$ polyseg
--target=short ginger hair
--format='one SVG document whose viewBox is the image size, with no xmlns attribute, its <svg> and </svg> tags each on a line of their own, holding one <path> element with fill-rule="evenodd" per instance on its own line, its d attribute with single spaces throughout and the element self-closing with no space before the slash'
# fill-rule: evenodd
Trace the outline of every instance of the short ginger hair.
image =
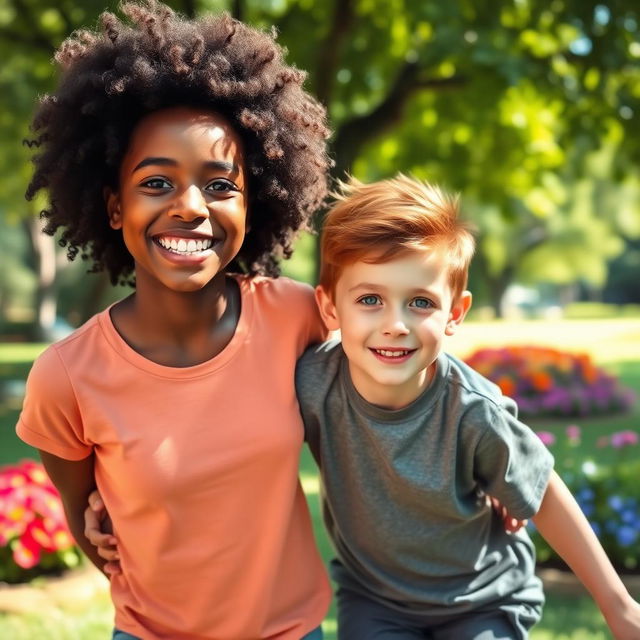
<svg viewBox="0 0 640 640">
<path fill-rule="evenodd" d="M 91 271 L 107 270 L 113 282 L 133 282 L 134 262 L 124 243 L 121 232 L 110 228 L 104 197 L 105 186 L 117 191 L 118 172 L 135 126 L 150 112 L 178 106 L 208 109 L 226 117 L 243 140 L 248 180 L 250 229 L 236 259 L 229 266 L 229 270 L 275 276 L 279 273 L 278 258 L 290 256 L 298 230 L 312 228 L 312 215 L 323 205 L 328 189 L 328 171 L 331 165 L 325 144 L 329 134 L 324 107 L 303 89 L 305 73 L 285 63 L 283 50 L 275 41 L 274 34 L 251 28 L 225 13 L 191 20 L 183 18 L 157 0 L 122 3 L 123 21 L 111 12 L 103 13 L 96 31 L 80 30 L 71 35 L 54 54 L 61 73 L 56 91 L 42 98 L 31 125 L 35 137 L 27 142 L 35 151 L 35 170 L 25 196 L 30 200 L 41 190 L 48 194 L 48 205 L 41 214 L 48 234 L 61 230 L 60 241 L 70 260 L 79 255 L 93 263 Z"/>
<path fill-rule="evenodd" d="M 475 244 L 470 226 L 459 218 L 459 198 L 444 191 L 436 186 L 399 173 L 396 177 L 368 184 L 363 183 L 354 178 L 339 183 L 338 189 L 332 194 L 336 202 L 327 214 L 322 231 L 320 284 L 332 298 L 335 294 L 335 288 L 343 268 L 356 262 L 385 263 L 410 252 L 441 248 L 446 252 L 453 300 L 457 300 L 466 287 L 469 267 L 474 252 Z"/>
</svg>

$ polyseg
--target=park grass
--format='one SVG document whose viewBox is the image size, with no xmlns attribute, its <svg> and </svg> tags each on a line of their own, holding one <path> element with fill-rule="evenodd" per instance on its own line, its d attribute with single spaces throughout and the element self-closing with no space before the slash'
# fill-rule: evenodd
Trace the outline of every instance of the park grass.
<svg viewBox="0 0 640 640">
<path fill-rule="evenodd" d="M 510 324 L 470 322 L 465 324 L 446 347 L 462 357 L 480 346 L 494 346 L 510 344 L 537 344 L 590 354 L 596 363 L 622 378 L 623 383 L 640 393 L 640 330 L 638 320 L 616 319 L 603 321 L 571 321 L 554 323 L 530 321 Z M 61 607 L 51 611 L 31 611 L 27 614 L 0 614 L 0 637 L 15 640 L 107 640 L 110 636 L 113 614 L 112 608 L 106 597 L 98 597 L 81 607 Z M 548 593 L 542 622 L 532 631 L 531 640 L 605 640 L 611 637 L 598 610 L 588 597 L 569 597 Z M 595 451 L 595 442 L 601 436 L 621 429 L 640 429 L 640 408 L 637 403 L 633 412 L 623 415 L 598 417 L 578 420 L 583 436 L 577 453 L 587 455 Z M 0 464 L 13 462 L 24 457 L 35 457 L 35 451 L 15 438 L 14 429 L 19 410 L 19 402 L 14 398 L 0 397 Z M 308 497 L 316 538 L 323 558 L 327 561 L 332 557 L 331 547 L 321 522 L 318 475 L 310 454 L 305 449 L 301 462 L 301 478 Z M 42 349 L 44 345 L 0 345 L 0 382 L 24 379 L 33 359 Z M 550 430 L 561 436 L 569 421 L 560 419 L 529 421 L 535 430 Z M 336 631 L 335 610 L 333 605 L 323 625 L 326 640 L 334 640 Z M 599 460 L 607 452 L 598 451 Z"/>
</svg>

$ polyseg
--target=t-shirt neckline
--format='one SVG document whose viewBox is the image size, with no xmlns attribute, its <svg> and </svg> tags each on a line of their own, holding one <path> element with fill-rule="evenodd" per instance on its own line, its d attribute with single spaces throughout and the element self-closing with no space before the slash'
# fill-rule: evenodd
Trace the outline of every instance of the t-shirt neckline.
<svg viewBox="0 0 640 640">
<path fill-rule="evenodd" d="M 348 361 L 343 351 L 340 367 L 340 375 L 346 393 L 351 404 L 362 414 L 375 421 L 392 423 L 409 420 L 420 414 L 424 415 L 435 403 L 444 389 L 449 367 L 449 362 L 446 356 L 442 353 L 438 355 L 434 374 L 429 386 L 413 401 L 406 406 L 399 409 L 388 409 L 372 404 L 362 397 L 353 384 L 349 371 Z"/>
<path fill-rule="evenodd" d="M 126 361 L 137 368 L 152 374 L 166 378 L 181 379 L 195 378 L 212 373 L 227 364 L 235 355 L 245 341 L 250 329 L 253 316 L 253 297 L 249 291 L 251 285 L 250 280 L 246 275 L 230 275 L 238 283 L 241 301 L 240 313 L 235 331 L 231 339 L 221 352 L 210 359 L 196 365 L 185 367 L 172 367 L 153 362 L 133 349 L 123 338 L 114 326 L 110 313 L 111 308 L 117 303 L 114 303 L 98 314 L 97 319 L 105 338 L 111 347 Z"/>
</svg>

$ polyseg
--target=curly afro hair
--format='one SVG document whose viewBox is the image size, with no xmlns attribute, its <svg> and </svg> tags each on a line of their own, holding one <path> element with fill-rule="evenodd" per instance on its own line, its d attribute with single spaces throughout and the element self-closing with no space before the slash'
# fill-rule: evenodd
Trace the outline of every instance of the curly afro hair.
<svg viewBox="0 0 640 640">
<path fill-rule="evenodd" d="M 60 241 L 72 261 L 78 254 L 94 263 L 91 271 L 107 270 L 113 282 L 133 282 L 133 262 L 120 233 L 110 228 L 103 194 L 106 186 L 117 189 L 118 171 L 134 128 L 144 115 L 162 108 L 182 105 L 213 110 L 230 119 L 243 140 L 249 180 L 249 212 L 252 226 L 239 253 L 228 269 L 253 274 L 277 276 L 279 257 L 289 258 L 298 229 L 310 229 L 312 214 L 321 206 L 326 195 L 330 162 L 326 149 L 327 129 L 325 109 L 301 87 L 306 74 L 284 63 L 282 50 L 273 37 L 222 14 L 193 20 L 184 19 L 156 0 L 139 3 L 124 3 L 120 10 L 129 18 L 127 25 L 110 12 L 102 14 L 98 31 L 77 31 L 61 45 L 55 56 L 62 72 L 57 92 L 42 99 L 32 122 L 35 170 L 25 196 L 31 200 L 42 188 L 49 193 L 49 205 L 40 215 L 46 220 L 45 232 L 52 234 L 62 228 Z"/>
</svg>

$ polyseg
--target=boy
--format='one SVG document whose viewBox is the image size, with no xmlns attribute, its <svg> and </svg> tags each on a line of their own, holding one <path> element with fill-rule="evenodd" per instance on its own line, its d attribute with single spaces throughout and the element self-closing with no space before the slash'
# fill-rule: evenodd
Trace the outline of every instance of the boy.
<svg viewBox="0 0 640 640">
<path fill-rule="evenodd" d="M 296 382 L 306 436 L 322 474 L 324 518 L 338 556 L 331 567 L 337 584 L 339 636 L 342 640 L 420 638 L 447 640 L 526 638 L 529 629 L 539 620 L 544 598 L 539 580 L 534 576 L 534 549 L 525 531 L 509 535 L 483 497 L 486 493 L 498 499 L 513 517 L 530 518 L 591 592 L 617 639 L 640 639 L 640 606 L 629 596 L 565 485 L 554 472 L 552 457 L 530 429 L 516 419 L 516 406 L 491 383 L 458 360 L 441 352 L 444 336 L 453 335 L 471 306 L 471 294 L 465 290 L 474 245 L 472 235 L 458 219 L 457 201 L 430 185 L 401 176 L 366 186 L 354 180 L 345 185 L 326 221 L 322 241 L 322 269 L 316 299 L 328 329 L 341 331 L 341 339 L 308 350 L 297 365 Z"/>
</svg>

